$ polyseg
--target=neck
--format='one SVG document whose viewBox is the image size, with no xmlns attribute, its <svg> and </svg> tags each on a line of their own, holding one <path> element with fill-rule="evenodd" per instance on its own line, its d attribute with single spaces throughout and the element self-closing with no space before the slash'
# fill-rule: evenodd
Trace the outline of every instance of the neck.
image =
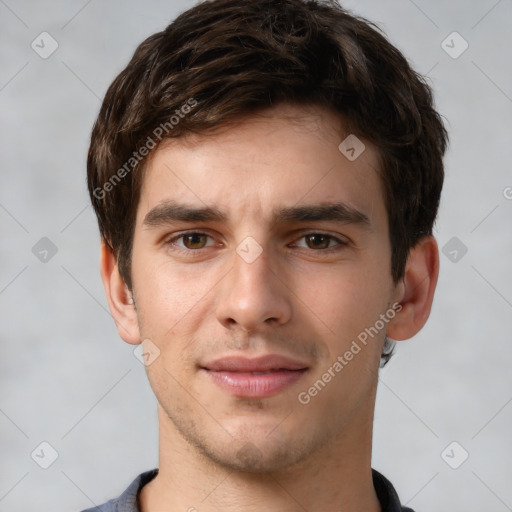
<svg viewBox="0 0 512 512">
<path fill-rule="evenodd" d="M 221 466 L 204 455 L 195 447 L 190 445 L 176 429 L 163 410 L 159 407 L 160 442 L 159 451 L 159 474 L 142 489 L 139 500 L 142 512 L 154 512 L 160 510 L 198 512 L 248 512 L 265 510 L 265 512 L 318 512 L 328 510 L 343 512 L 358 510 L 377 512 L 381 510 L 373 485 L 371 469 L 371 452 L 373 409 L 363 417 L 350 419 L 350 428 L 339 433 L 333 442 L 327 443 L 308 457 L 283 471 L 272 473 L 260 473 L 242 472 Z"/>
</svg>

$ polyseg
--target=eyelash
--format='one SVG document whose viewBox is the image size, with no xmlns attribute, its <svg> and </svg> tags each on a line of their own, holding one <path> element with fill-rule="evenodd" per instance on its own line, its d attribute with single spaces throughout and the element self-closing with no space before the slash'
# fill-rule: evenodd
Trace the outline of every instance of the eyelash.
<svg viewBox="0 0 512 512">
<path fill-rule="evenodd" d="M 212 238 L 208 233 L 197 231 L 187 231 L 176 235 L 166 240 L 164 244 L 168 246 L 172 246 L 173 250 L 190 255 L 192 253 L 200 253 L 203 249 L 207 249 L 212 246 L 212 245 L 198 249 L 190 249 L 178 246 L 175 242 L 189 235 L 201 235 Z M 329 242 L 333 241 L 337 243 L 335 246 L 324 249 L 313 249 L 306 247 L 301 247 L 301 249 L 309 250 L 318 253 L 328 254 L 341 248 L 348 246 L 348 242 L 327 233 L 312 231 L 301 235 L 297 240 L 303 239 L 308 236 L 317 235 L 323 236 L 329 238 Z"/>
</svg>

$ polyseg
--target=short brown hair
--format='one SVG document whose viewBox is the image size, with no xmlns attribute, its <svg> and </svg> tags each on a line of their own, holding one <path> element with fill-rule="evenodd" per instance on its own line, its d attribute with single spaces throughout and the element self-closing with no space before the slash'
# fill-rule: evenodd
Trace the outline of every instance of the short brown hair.
<svg viewBox="0 0 512 512">
<path fill-rule="evenodd" d="M 193 133 L 202 133 L 282 102 L 325 106 L 341 115 L 352 133 L 371 142 L 379 151 L 392 250 L 391 273 L 395 283 L 403 276 L 408 253 L 421 237 L 431 234 L 438 208 L 444 175 L 442 158 L 447 144 L 447 135 L 440 117 L 434 108 L 431 90 L 422 77 L 413 71 L 404 57 L 371 22 L 349 13 L 332 0 L 208 0 L 186 11 L 164 30 L 149 37 L 139 46 L 129 64 L 117 77 L 108 90 L 93 130 L 87 164 L 89 192 L 98 220 L 102 238 L 115 254 L 121 275 L 131 290 L 131 256 L 135 219 L 147 155 L 156 148 L 161 140 Z"/>
</svg>

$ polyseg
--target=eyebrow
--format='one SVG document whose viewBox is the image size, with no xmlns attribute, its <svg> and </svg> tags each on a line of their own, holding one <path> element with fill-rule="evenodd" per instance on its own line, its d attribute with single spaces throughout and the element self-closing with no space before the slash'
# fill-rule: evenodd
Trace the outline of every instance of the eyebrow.
<svg viewBox="0 0 512 512">
<path fill-rule="evenodd" d="M 362 212 L 344 203 L 323 203 L 318 204 L 288 207 L 279 210 L 274 217 L 274 222 L 279 223 L 334 221 L 347 224 L 353 224 L 360 225 L 371 232 L 372 225 L 368 216 Z"/>
<path fill-rule="evenodd" d="M 226 222 L 227 216 L 218 209 L 214 207 L 201 207 L 199 208 L 167 200 L 162 202 L 149 211 L 145 217 L 142 225 L 151 228 L 178 221 L 185 222 L 204 222 L 208 221 L 213 222 Z"/>
<path fill-rule="evenodd" d="M 280 224 L 302 222 L 310 222 L 333 221 L 342 223 L 359 225 L 372 232 L 372 225 L 368 216 L 362 212 L 345 203 L 337 203 L 326 203 L 286 207 L 273 212 L 273 223 Z M 149 228 L 157 227 L 175 222 L 224 222 L 228 221 L 228 216 L 216 207 L 197 207 L 170 200 L 166 200 L 157 205 L 146 214 L 142 226 Z"/>
</svg>

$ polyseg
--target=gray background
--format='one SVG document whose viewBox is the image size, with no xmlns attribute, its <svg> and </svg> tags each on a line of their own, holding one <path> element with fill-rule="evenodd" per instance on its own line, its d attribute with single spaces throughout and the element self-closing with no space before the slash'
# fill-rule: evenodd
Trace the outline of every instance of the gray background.
<svg viewBox="0 0 512 512">
<path fill-rule="evenodd" d="M 132 347 L 120 341 L 108 311 L 98 271 L 99 236 L 85 187 L 85 160 L 90 130 L 107 87 L 129 59 L 138 43 L 163 27 L 179 12 L 193 5 L 191 1 L 93 0 L 52 1 L 0 0 L 0 110 L 1 114 L 0 209 L 0 346 L 0 511 L 78 511 L 118 495 L 138 473 L 157 466 L 156 403 L 146 379 L 143 365 L 133 356 Z M 373 466 L 394 482 L 402 501 L 418 511 L 512 511 L 512 403 L 511 341 L 512 321 L 511 223 L 512 215 L 511 130 L 512 98 L 512 2 L 508 0 L 441 1 L 411 0 L 363 0 L 343 2 L 345 6 L 377 22 L 420 72 L 429 76 L 451 135 L 451 145 L 446 161 L 447 174 L 436 232 L 441 248 L 456 236 L 441 256 L 440 280 L 429 324 L 412 340 L 398 344 L 398 353 L 382 373 L 376 409 Z M 469 48 L 456 59 L 446 53 L 441 43 L 455 30 L 469 43 Z M 46 30 L 60 46 L 44 60 L 30 46 Z M 45 236 L 57 247 L 56 255 L 41 253 L 48 242 L 31 249 Z M 38 445 L 46 440 L 59 454 L 48 470 L 38 465 L 51 462 L 51 450 Z M 448 38 L 452 53 L 462 49 L 462 40 Z M 466 450 L 470 457 L 455 470 L 447 464 L 460 465 Z M 458 445 L 445 451 L 454 440 Z"/>
</svg>

